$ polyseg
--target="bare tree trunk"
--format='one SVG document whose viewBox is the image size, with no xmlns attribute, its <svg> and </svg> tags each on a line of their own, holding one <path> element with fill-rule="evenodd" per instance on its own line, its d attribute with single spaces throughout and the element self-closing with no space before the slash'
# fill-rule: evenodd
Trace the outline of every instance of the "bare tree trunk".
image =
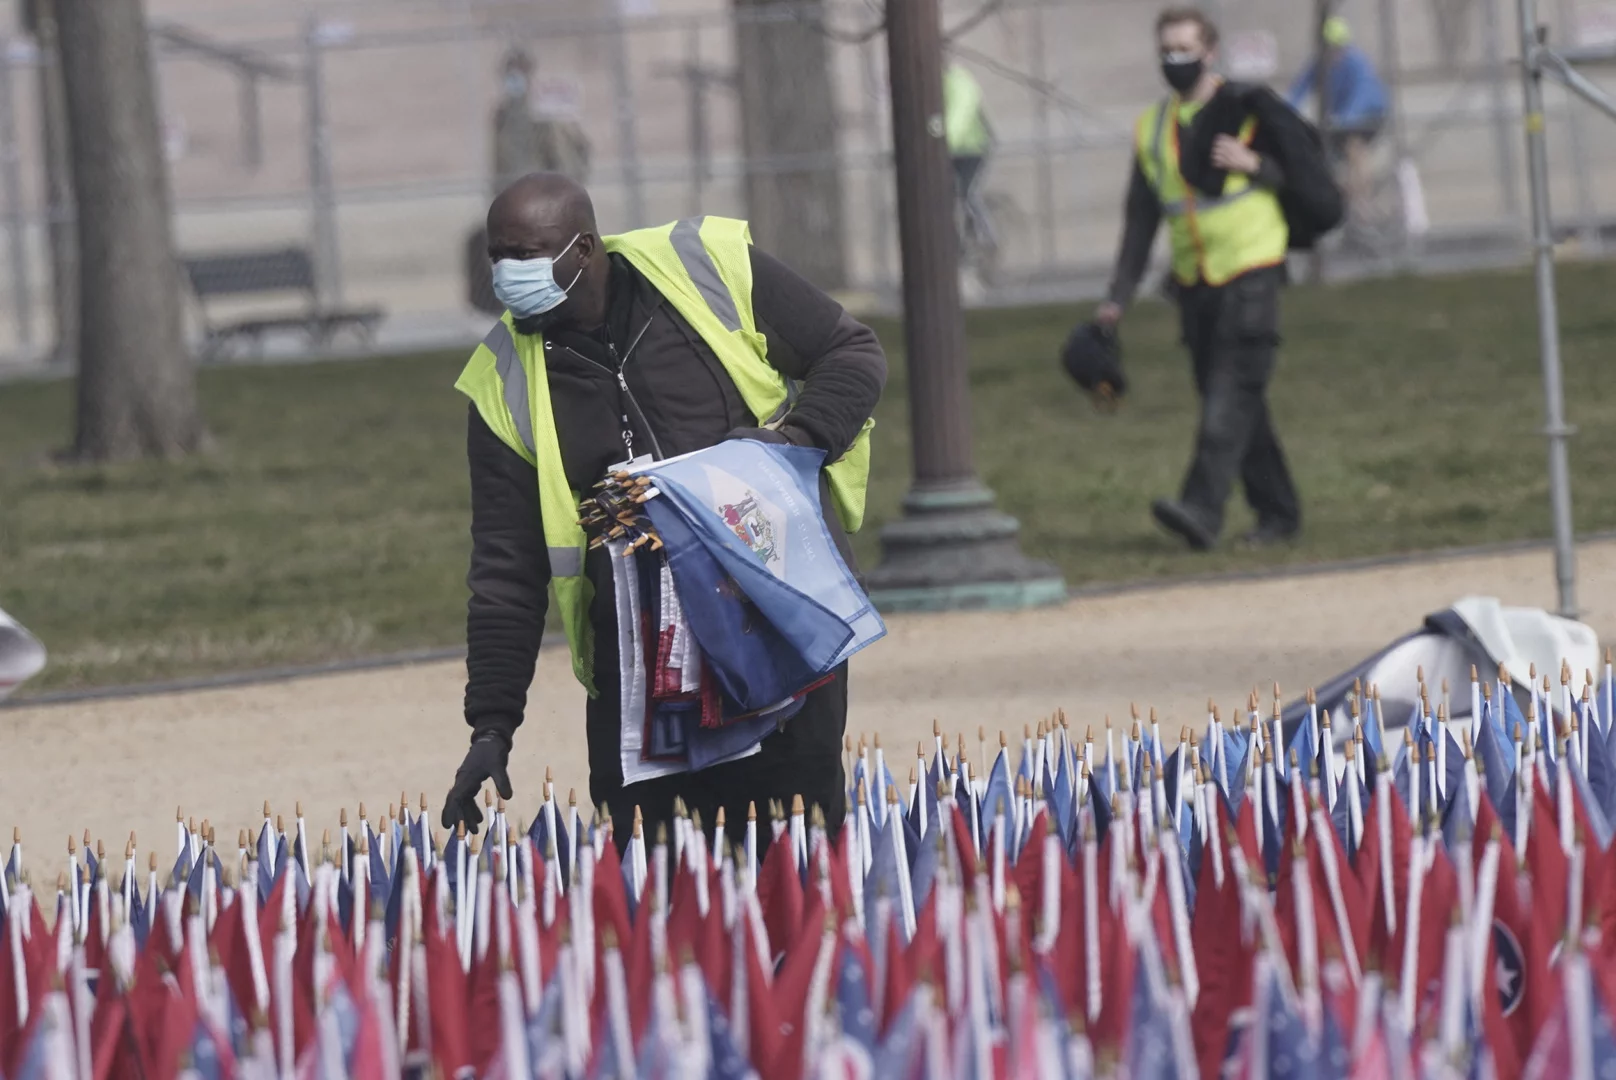
<svg viewBox="0 0 1616 1080">
<path fill-rule="evenodd" d="M 46 209 L 46 231 L 51 273 L 51 289 L 54 337 L 49 354 L 51 364 L 70 365 L 77 342 L 77 252 L 65 99 L 54 0 L 27 0 L 23 7 L 24 28 L 34 35 L 40 56 L 38 87 Z"/>
<path fill-rule="evenodd" d="M 171 199 L 161 146 L 148 37 L 140 0 L 57 0 L 56 7 L 72 156 L 72 178 L 77 209 L 80 289 L 78 411 L 75 452 L 83 460 L 113 460 L 147 456 L 174 457 L 196 450 L 203 437 L 193 365 L 183 338 L 178 274 L 171 233 Z"/>
<path fill-rule="evenodd" d="M 756 243 L 787 261 L 802 275 L 826 290 L 845 286 L 847 278 L 843 231 L 843 204 L 839 166 L 833 156 L 837 145 L 838 119 L 830 72 L 830 41 L 824 32 L 823 0 L 734 0 L 737 22 L 738 83 L 744 145 L 748 161 L 746 191 L 748 210 Z"/>
</svg>

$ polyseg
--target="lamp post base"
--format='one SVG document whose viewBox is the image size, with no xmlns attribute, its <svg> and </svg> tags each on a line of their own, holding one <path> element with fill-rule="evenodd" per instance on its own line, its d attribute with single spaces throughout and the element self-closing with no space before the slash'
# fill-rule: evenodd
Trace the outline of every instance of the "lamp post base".
<svg viewBox="0 0 1616 1080">
<path fill-rule="evenodd" d="M 1051 564 L 1027 558 L 1018 547 L 1019 521 L 995 508 L 992 492 L 974 481 L 954 487 L 912 489 L 904 501 L 904 516 L 881 530 L 882 562 L 867 578 L 870 598 L 882 612 L 1019 609 L 1063 603 L 1067 589 L 1059 571 Z"/>
</svg>

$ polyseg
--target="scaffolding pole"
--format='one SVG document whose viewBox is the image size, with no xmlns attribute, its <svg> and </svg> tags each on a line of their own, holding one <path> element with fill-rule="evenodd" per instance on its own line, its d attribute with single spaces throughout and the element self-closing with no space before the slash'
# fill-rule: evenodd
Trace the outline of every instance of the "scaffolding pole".
<svg viewBox="0 0 1616 1080">
<path fill-rule="evenodd" d="M 1616 102 L 1573 68 L 1567 60 L 1546 46 L 1546 31 L 1538 19 L 1537 0 L 1518 0 L 1518 9 L 1528 171 L 1531 200 L 1534 264 L 1539 320 L 1539 340 L 1545 399 L 1545 435 L 1548 441 L 1549 474 L 1559 615 L 1576 618 L 1575 553 L 1569 470 L 1569 441 L 1576 430 L 1566 422 L 1555 280 L 1553 223 L 1551 214 L 1542 84 L 1545 75 L 1555 79 L 1572 93 L 1611 118 L 1616 119 Z"/>
</svg>

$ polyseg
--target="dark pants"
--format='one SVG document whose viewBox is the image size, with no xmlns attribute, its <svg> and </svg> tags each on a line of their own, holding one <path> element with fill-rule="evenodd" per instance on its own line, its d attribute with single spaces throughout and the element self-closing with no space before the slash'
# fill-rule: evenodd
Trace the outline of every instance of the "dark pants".
<svg viewBox="0 0 1616 1080">
<path fill-rule="evenodd" d="M 841 754 L 848 704 L 847 667 L 842 665 L 831 682 L 811 692 L 797 715 L 781 730 L 765 739 L 757 755 L 697 772 L 678 774 L 623 786 L 617 756 L 617 689 L 615 676 L 607 679 L 600 697 L 588 703 L 591 758 L 596 758 L 596 738 L 610 730 L 610 761 L 592 761 L 590 786 L 593 803 L 609 807 L 613 818 L 613 835 L 620 849 L 630 840 L 634 806 L 641 808 L 647 844 L 655 841 L 657 824 L 672 822 L 674 798 L 682 798 L 688 810 L 699 812 L 704 830 L 710 837 L 719 807 L 724 807 L 728 836 L 736 846 L 744 841 L 748 804 L 756 804 L 758 816 L 758 846 L 761 854 L 771 839 L 769 800 L 779 801 L 788 814 L 794 795 L 801 795 L 806 809 L 818 804 L 833 838 L 841 828 L 846 808 L 846 788 Z M 615 654 L 609 670 L 615 672 Z"/>
<path fill-rule="evenodd" d="M 1202 409 L 1193 458 L 1183 484 L 1180 501 L 1216 534 L 1221 531 L 1224 507 L 1237 475 L 1261 526 L 1287 530 L 1301 525 L 1298 498 L 1269 413 L 1265 394 L 1275 366 L 1278 341 L 1278 296 L 1285 274 L 1281 267 L 1253 271 L 1220 287 L 1199 285 L 1178 289 L 1183 340 L 1190 353 Z"/>
</svg>

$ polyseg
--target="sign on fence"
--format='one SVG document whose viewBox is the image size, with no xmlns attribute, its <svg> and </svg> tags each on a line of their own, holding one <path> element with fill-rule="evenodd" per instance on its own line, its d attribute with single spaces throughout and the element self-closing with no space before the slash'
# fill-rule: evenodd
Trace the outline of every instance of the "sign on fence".
<svg viewBox="0 0 1616 1080">
<path fill-rule="evenodd" d="M 1223 49 L 1229 75 L 1236 79 L 1248 81 L 1267 80 L 1278 72 L 1278 43 L 1274 33 L 1259 30 L 1233 34 L 1228 37 Z"/>
<path fill-rule="evenodd" d="M 1578 10 L 1575 20 L 1573 33 L 1575 46 L 1586 48 L 1616 45 L 1616 4 L 1602 4 Z"/>
<path fill-rule="evenodd" d="M 535 81 L 532 92 L 532 102 L 537 115 L 559 119 L 576 120 L 581 118 L 583 110 L 583 87 L 579 80 L 566 76 L 546 76 Z"/>
</svg>

